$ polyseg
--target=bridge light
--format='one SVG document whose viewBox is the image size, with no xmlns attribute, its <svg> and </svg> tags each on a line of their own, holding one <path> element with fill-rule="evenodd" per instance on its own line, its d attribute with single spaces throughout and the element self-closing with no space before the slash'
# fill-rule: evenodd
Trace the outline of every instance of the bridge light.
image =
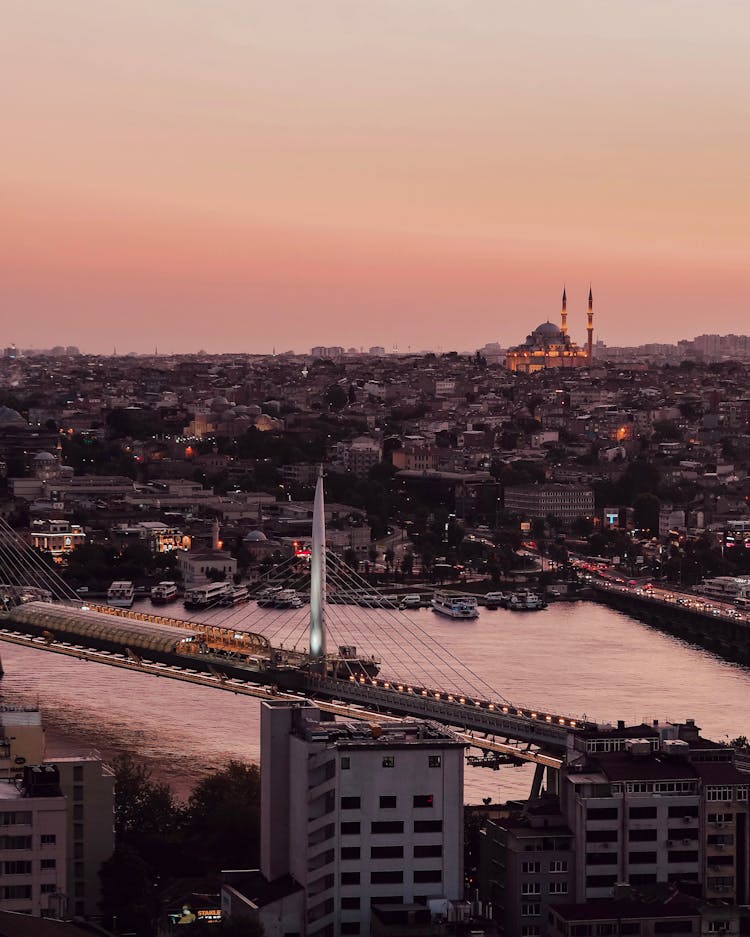
<svg viewBox="0 0 750 937">
<path fill-rule="evenodd" d="M 411 686 L 407 686 L 406 691 L 409 693 L 413 693 L 414 691 L 412 687 Z"/>
<path fill-rule="evenodd" d="M 493 710 L 495 709 L 495 705 L 493 703 L 489 703 L 488 705 L 488 709 Z"/>
<path fill-rule="evenodd" d="M 421 694 L 423 697 L 427 697 L 428 695 L 428 694 L 427 690 L 422 690 Z"/>
<path fill-rule="evenodd" d="M 441 700 L 441 696 L 440 692 L 435 692 L 434 694 L 434 698 L 439 700 L 440 698 Z"/>
<path fill-rule="evenodd" d="M 509 712 L 509 707 L 507 706 L 503 706 L 502 708 L 502 712 L 506 714 Z"/>
<path fill-rule="evenodd" d="M 459 701 L 461 704 L 465 704 L 466 703 L 466 699 L 464 697 L 460 697 L 459 700 Z"/>
<path fill-rule="evenodd" d="M 475 700 L 474 703 L 475 706 L 481 708 L 481 703 L 479 700 Z"/>
<path fill-rule="evenodd" d="M 452 694 L 449 694 L 447 697 L 448 701 L 454 701 L 454 698 Z"/>
<path fill-rule="evenodd" d="M 375 679 L 371 679 L 371 684 L 372 686 L 376 686 L 378 685 L 378 681 Z"/>
<path fill-rule="evenodd" d="M 364 676 L 361 676 L 359 679 L 360 684 L 364 684 L 366 682 Z"/>
<path fill-rule="evenodd" d="M 536 712 L 532 712 L 531 711 L 530 716 L 532 719 L 536 719 L 537 718 L 537 714 Z"/>
<path fill-rule="evenodd" d="M 390 688 L 390 683 L 386 681 L 386 682 L 383 683 L 384 688 Z"/>
<path fill-rule="evenodd" d="M 354 675 L 350 675 L 349 677 L 349 681 L 351 682 L 355 682 L 355 678 Z"/>
<path fill-rule="evenodd" d="M 565 723 L 565 719 L 561 717 L 558 720 L 558 721 L 560 725 L 564 725 Z"/>
<path fill-rule="evenodd" d="M 544 719 L 548 722 L 552 722 L 552 716 L 550 715 L 546 715 Z"/>
<path fill-rule="evenodd" d="M 570 720 L 569 724 L 571 727 L 575 727 L 576 725 L 576 721 L 574 720 Z"/>
<path fill-rule="evenodd" d="M 514 713 L 518 716 L 522 716 L 524 715 L 523 710 L 519 709 L 516 709 L 516 713 Z"/>
</svg>

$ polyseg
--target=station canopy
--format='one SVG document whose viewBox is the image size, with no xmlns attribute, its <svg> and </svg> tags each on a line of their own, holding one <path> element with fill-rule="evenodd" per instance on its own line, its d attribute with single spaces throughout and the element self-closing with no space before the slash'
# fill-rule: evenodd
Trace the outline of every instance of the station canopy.
<svg viewBox="0 0 750 937">
<path fill-rule="evenodd" d="M 123 646 L 167 653 L 176 651 L 181 644 L 189 643 L 198 636 L 198 632 L 148 621 L 95 611 L 82 606 L 65 605 L 34 601 L 14 608 L 8 612 L 7 619 L 20 625 L 30 625 L 50 632 L 58 638 L 62 635 L 83 640 L 90 638 Z"/>
</svg>

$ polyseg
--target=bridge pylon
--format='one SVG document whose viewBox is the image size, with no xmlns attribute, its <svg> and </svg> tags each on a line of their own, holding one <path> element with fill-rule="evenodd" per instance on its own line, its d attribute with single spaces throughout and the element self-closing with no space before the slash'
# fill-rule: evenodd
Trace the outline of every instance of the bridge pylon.
<svg viewBox="0 0 750 937">
<path fill-rule="evenodd" d="M 320 466 L 315 492 L 313 511 L 311 559 L 309 652 L 311 661 L 321 662 L 324 667 L 326 650 L 325 615 L 326 591 L 326 542 L 323 470 Z"/>
</svg>

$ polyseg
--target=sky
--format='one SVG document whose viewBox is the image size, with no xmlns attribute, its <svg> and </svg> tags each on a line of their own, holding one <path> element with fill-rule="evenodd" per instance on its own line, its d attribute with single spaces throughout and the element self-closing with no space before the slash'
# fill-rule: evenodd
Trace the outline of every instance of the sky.
<svg viewBox="0 0 750 937">
<path fill-rule="evenodd" d="M 583 342 L 589 282 L 595 299 L 595 337 L 613 345 L 675 340 L 707 332 L 750 333 L 750 4 L 741 0 L 208 0 L 4 0 L 0 49 L 3 140 L 0 162 L 0 300 L 4 314 L 2 344 L 42 347 L 73 344 L 88 352 L 305 351 L 315 345 L 471 351 L 487 342 L 515 344 L 542 320 L 558 320 L 563 283 L 567 288 L 570 333 Z"/>
</svg>

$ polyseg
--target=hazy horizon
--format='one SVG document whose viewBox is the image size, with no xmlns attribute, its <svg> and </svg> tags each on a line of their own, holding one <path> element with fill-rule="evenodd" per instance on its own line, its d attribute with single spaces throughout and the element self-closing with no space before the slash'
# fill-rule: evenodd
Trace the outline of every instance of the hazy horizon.
<svg viewBox="0 0 750 937">
<path fill-rule="evenodd" d="M 567 285 L 570 336 L 583 343 L 588 283 L 594 284 L 595 337 L 615 346 L 674 341 L 703 333 L 745 333 L 750 283 L 750 7 L 736 0 L 633 0 L 626 4 L 581 0 L 526 4 L 448 0 L 277 0 L 273 5 L 252 0 L 62 0 L 8 0 L 0 47 L 6 99 L 2 187 L 5 224 L 0 238 L 0 284 L 6 325 L 3 344 L 21 347 L 75 345 L 89 353 L 149 352 L 309 350 L 314 345 L 471 349 L 492 341 L 516 345 L 542 320 L 558 321 L 563 284 Z"/>
</svg>

